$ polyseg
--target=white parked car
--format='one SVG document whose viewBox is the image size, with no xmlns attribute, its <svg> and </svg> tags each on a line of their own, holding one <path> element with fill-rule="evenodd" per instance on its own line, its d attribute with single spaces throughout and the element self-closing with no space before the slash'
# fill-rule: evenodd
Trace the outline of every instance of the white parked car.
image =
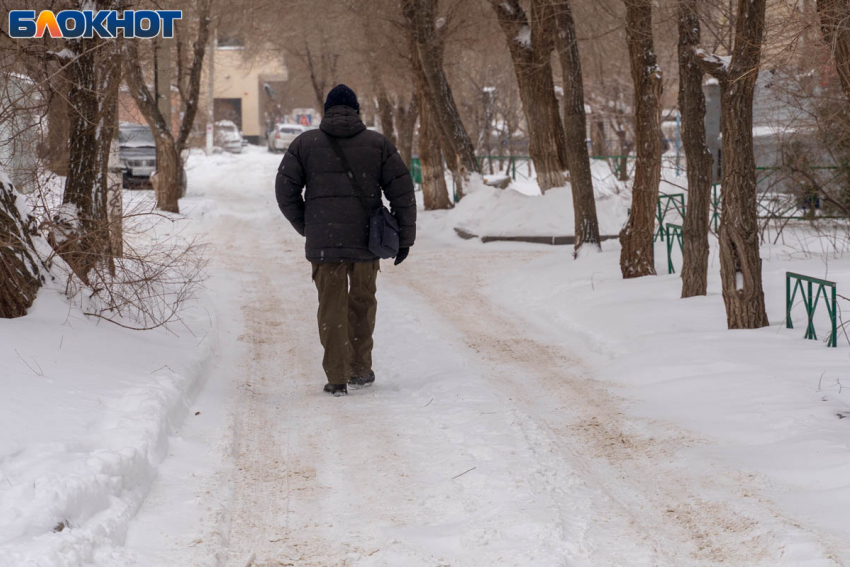
<svg viewBox="0 0 850 567">
<path fill-rule="evenodd" d="M 237 126 L 234 122 L 227 120 L 222 120 L 215 123 L 214 141 L 216 145 L 231 153 L 242 153 L 242 136 Z"/>
<path fill-rule="evenodd" d="M 309 128 L 299 125 L 293 124 L 276 124 L 269 133 L 267 139 L 269 152 L 285 152 L 296 137 Z"/>
</svg>

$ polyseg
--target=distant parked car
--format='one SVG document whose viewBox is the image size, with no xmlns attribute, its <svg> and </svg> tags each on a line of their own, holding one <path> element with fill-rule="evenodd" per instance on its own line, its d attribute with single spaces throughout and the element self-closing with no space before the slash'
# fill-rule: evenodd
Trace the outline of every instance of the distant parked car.
<svg viewBox="0 0 850 567">
<path fill-rule="evenodd" d="M 279 124 L 274 126 L 269 133 L 267 139 L 269 152 L 285 152 L 291 143 L 299 135 L 309 128 L 303 126 L 294 124 Z"/>
<path fill-rule="evenodd" d="M 242 136 L 237 126 L 234 122 L 227 120 L 222 120 L 215 123 L 214 140 L 216 145 L 231 153 L 242 153 Z"/>
<path fill-rule="evenodd" d="M 120 123 L 119 128 L 119 152 L 123 175 L 123 187 L 143 186 L 150 187 L 150 177 L 156 170 L 156 148 L 154 139 L 151 129 L 146 125 L 127 123 Z"/>
<path fill-rule="evenodd" d="M 152 174 L 156 172 L 157 163 L 155 142 L 151 129 L 146 125 L 131 123 L 120 123 L 119 128 L 119 154 L 123 176 L 123 188 L 135 188 L 148 189 L 152 188 L 150 179 Z M 185 170 L 181 179 L 181 197 L 185 196 L 187 185 Z M 184 154 L 183 160 L 187 159 Z"/>
</svg>

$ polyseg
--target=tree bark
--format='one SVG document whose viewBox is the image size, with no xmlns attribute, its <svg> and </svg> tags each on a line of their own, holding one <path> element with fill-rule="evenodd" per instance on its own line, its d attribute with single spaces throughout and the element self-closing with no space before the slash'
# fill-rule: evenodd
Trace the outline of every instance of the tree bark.
<svg viewBox="0 0 850 567">
<path fill-rule="evenodd" d="M 660 181 L 661 161 L 661 138 L 660 115 L 662 87 L 662 73 L 657 64 L 652 33 L 652 0 L 624 0 L 626 7 L 626 32 L 634 90 L 637 155 L 631 212 L 628 221 L 620 233 L 621 251 L 620 262 L 623 278 L 632 278 L 656 274 L 653 252 L 653 240 L 656 206 Z"/>
<path fill-rule="evenodd" d="M 817 0 L 817 11 L 819 15 L 823 37 L 832 54 L 834 59 L 842 90 L 846 98 L 850 101 L 850 19 L 850 2 L 846 0 Z"/>
<path fill-rule="evenodd" d="M 98 72 L 101 76 L 99 81 L 102 91 L 99 103 L 100 108 L 98 126 L 99 135 L 97 157 L 95 168 L 98 178 L 95 196 L 98 208 L 104 211 L 103 220 L 107 228 L 104 246 L 108 248 L 108 257 L 110 268 L 114 274 L 114 258 L 123 255 L 123 227 L 122 178 L 120 170 L 120 157 L 116 155 L 118 151 L 118 99 L 121 80 L 121 51 L 117 42 L 113 41 L 110 45 L 103 48 L 99 54 Z"/>
<path fill-rule="evenodd" d="M 72 59 L 67 57 L 60 61 L 65 65 L 63 73 L 70 87 L 68 91 L 69 119 L 68 171 L 63 194 L 63 207 L 55 221 L 55 229 L 51 236 L 51 244 L 82 282 L 89 283 L 88 274 L 97 263 L 108 256 L 109 244 L 107 232 L 106 198 L 102 166 L 103 146 L 112 140 L 103 140 L 101 129 L 105 113 L 110 111 L 102 106 L 109 87 L 101 81 L 108 80 L 113 67 L 100 51 L 104 51 L 104 40 L 94 37 L 66 40 L 67 51 L 74 54 Z"/>
<path fill-rule="evenodd" d="M 0 318 L 12 318 L 24 316 L 34 301 L 43 281 L 44 266 L 35 249 L 33 238 L 38 238 L 35 219 L 22 209 L 17 193 L 0 167 Z"/>
<path fill-rule="evenodd" d="M 574 22 L 571 10 L 570 0 L 552 0 L 557 29 L 554 36 L 562 67 L 564 90 L 564 127 L 567 144 L 567 157 L 574 208 L 575 222 L 575 241 L 574 248 L 576 255 L 583 244 L 589 244 L 601 249 L 594 190 L 587 144 L 587 128 L 583 84 L 583 77 Z"/>
<path fill-rule="evenodd" d="M 442 158 L 439 143 L 439 133 L 432 113 L 424 99 L 420 97 L 419 157 L 422 176 L 422 186 L 424 206 L 425 210 L 450 209 L 453 205 L 448 193 L 442 162 Z"/>
<path fill-rule="evenodd" d="M 420 91 L 420 96 L 425 99 L 433 113 L 434 121 L 440 131 L 440 144 L 447 162 L 452 171 L 458 198 L 463 198 L 464 186 L 469 173 L 480 173 L 473 145 L 460 117 L 452 92 L 443 68 L 443 42 L 436 28 L 436 0 L 403 0 L 403 12 L 408 24 L 408 31 L 411 35 L 413 51 L 418 57 L 418 70 L 424 82 L 424 92 Z"/>
<path fill-rule="evenodd" d="M 418 103 L 418 111 L 420 124 L 419 133 L 419 155 L 422 178 L 422 185 L 424 208 L 428 210 L 449 209 L 453 207 L 453 203 L 449 196 L 445 178 L 440 141 L 440 132 L 432 109 L 429 105 L 427 94 L 427 86 L 422 72 L 418 54 L 413 45 L 415 40 L 411 36 L 411 62 L 413 67 L 417 90 L 415 98 Z"/>
<path fill-rule="evenodd" d="M 68 103 L 67 93 L 68 87 L 61 75 L 46 79 L 50 87 L 50 96 L 48 101 L 47 118 L 47 133 L 42 157 L 50 170 L 60 176 L 67 176 L 70 109 Z"/>
<path fill-rule="evenodd" d="M 548 0 L 531 0 L 530 20 L 517 0 L 493 0 L 491 3 L 508 43 L 519 88 L 520 97 L 528 125 L 529 141 L 529 152 L 537 172 L 537 181 L 542 193 L 551 188 L 565 185 L 563 171 L 568 168 L 567 143 L 555 93 L 550 57 L 553 49 L 554 21 L 552 5 Z"/>
<path fill-rule="evenodd" d="M 395 112 L 398 135 L 398 149 L 401 156 L 408 168 L 411 168 L 412 149 L 416 123 L 419 116 L 419 98 L 416 92 L 414 91 L 408 104 L 406 105 L 400 100 Z"/>
<path fill-rule="evenodd" d="M 765 24 L 766 0 L 739 0 L 734 44 L 731 59 L 728 65 L 721 59 L 702 50 L 694 51 L 704 69 L 718 79 L 721 89 L 722 172 L 721 215 L 719 234 L 722 289 L 729 329 L 753 329 L 769 325 L 765 307 L 759 249 L 756 174 L 752 133 L 753 123 L 753 98 L 758 75 Z"/>
<path fill-rule="evenodd" d="M 702 85 L 704 72 L 694 57 L 693 49 L 700 44 L 700 22 L 697 13 L 697 0 L 680 0 L 678 11 L 679 42 L 678 46 L 679 66 L 679 89 L 678 98 L 682 124 L 682 139 L 687 162 L 688 194 L 687 210 L 684 221 L 682 287 L 682 298 L 706 295 L 709 248 L 708 238 L 711 195 L 711 177 L 713 158 L 706 144 L 705 121 L 706 105 Z"/>
</svg>

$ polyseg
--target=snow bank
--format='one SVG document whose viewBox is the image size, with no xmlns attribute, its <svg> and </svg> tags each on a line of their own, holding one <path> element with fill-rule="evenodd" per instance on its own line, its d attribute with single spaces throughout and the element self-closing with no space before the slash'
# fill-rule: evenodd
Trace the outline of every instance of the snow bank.
<svg viewBox="0 0 850 567">
<path fill-rule="evenodd" d="M 574 211 L 571 186 L 554 188 L 541 195 L 535 180 L 514 182 L 507 190 L 501 190 L 484 184 L 481 179 L 474 176 L 468 188 L 468 194 L 445 217 L 446 227 L 450 229 L 458 228 L 479 236 L 558 236 L 574 234 Z M 601 234 L 617 234 L 626 220 L 630 197 L 610 173 L 606 163 L 594 164 L 594 186 L 597 202 L 597 212 Z"/>
<path fill-rule="evenodd" d="M 212 317 L 200 303 L 184 312 L 182 329 L 138 332 L 86 318 L 78 308 L 70 305 L 58 280 L 42 289 L 27 316 L 11 320 L 0 319 L 0 390 L 0 485 L 0 565 L 20 567 L 48 566 L 75 566 L 99 560 L 123 543 L 127 527 L 143 500 L 168 449 L 168 436 L 184 417 L 205 376 L 207 364 L 216 342 Z M 192 209 L 192 199 L 186 199 L 186 209 Z"/>
</svg>

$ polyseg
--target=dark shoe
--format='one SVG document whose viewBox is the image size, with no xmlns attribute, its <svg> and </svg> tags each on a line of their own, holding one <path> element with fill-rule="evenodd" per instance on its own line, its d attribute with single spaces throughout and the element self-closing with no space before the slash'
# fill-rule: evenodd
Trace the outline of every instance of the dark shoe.
<svg viewBox="0 0 850 567">
<path fill-rule="evenodd" d="M 370 370 L 369 374 L 362 376 L 355 376 L 351 378 L 348 384 L 356 389 L 371 386 L 375 380 L 375 376 L 374 372 Z"/>
<path fill-rule="evenodd" d="M 334 396 L 337 397 L 348 394 L 346 384 L 335 384 L 327 383 L 324 388 L 324 392 L 325 392 Z"/>
</svg>

